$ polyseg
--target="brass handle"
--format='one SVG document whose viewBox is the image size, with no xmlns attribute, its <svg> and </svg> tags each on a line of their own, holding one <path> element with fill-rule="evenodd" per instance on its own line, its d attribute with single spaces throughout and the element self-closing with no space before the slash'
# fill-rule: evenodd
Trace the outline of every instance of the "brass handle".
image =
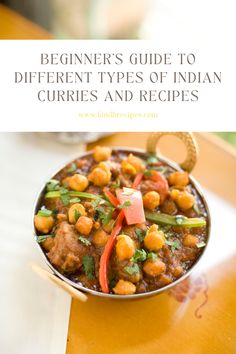
<svg viewBox="0 0 236 354">
<path fill-rule="evenodd" d="M 51 282 L 52 282 L 65 291 L 74 298 L 84 302 L 87 300 L 87 296 L 85 294 L 71 286 L 64 281 L 59 278 L 53 274 L 47 271 L 35 264 L 32 264 L 32 270 L 38 274 L 41 277 Z"/>
<path fill-rule="evenodd" d="M 198 146 L 196 141 L 192 133 L 186 132 L 158 132 L 154 133 L 150 133 L 152 134 L 148 137 L 147 146 L 147 151 L 150 153 L 156 153 L 158 143 L 161 137 L 165 136 L 166 135 L 173 135 L 179 138 L 184 144 L 187 150 L 187 156 L 185 160 L 180 166 L 183 170 L 190 172 L 192 171 L 197 161 L 198 155 Z"/>
</svg>

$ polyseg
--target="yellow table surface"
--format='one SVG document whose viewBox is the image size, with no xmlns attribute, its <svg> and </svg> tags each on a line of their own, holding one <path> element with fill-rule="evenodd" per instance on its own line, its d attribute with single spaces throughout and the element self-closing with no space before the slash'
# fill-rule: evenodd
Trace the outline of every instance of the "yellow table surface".
<svg viewBox="0 0 236 354">
<path fill-rule="evenodd" d="M 229 354 L 236 353 L 236 303 L 235 299 L 236 281 L 236 256 L 232 256 L 217 266 L 203 273 L 195 273 L 170 291 L 151 298 L 133 301 L 117 301 L 89 296 L 87 302 L 72 301 L 68 335 L 67 354 L 109 354 L 141 354 L 171 354 L 175 353 L 188 354 L 199 354 L 206 353 Z M 198 177 L 202 184 L 236 206 L 236 156 L 233 150 L 221 143 L 218 139 L 206 134 L 196 134 L 197 139 L 202 153 L 193 174 Z M 147 133 L 119 133 L 101 140 L 100 144 L 114 146 L 129 146 L 145 148 Z M 168 155 L 173 154 L 169 139 L 163 139 L 162 148 L 163 153 Z M 184 151 L 183 146 L 176 142 L 176 147 L 173 158 L 180 159 Z M 204 149 L 207 149 L 207 154 L 203 154 Z M 212 176 L 216 177 L 212 184 Z M 228 182 L 222 184 L 222 179 Z"/>
<path fill-rule="evenodd" d="M 0 39 L 51 39 L 52 37 L 47 31 L 43 29 L 39 26 L 33 23 L 22 16 L 11 10 L 7 7 L 0 4 Z"/>
</svg>

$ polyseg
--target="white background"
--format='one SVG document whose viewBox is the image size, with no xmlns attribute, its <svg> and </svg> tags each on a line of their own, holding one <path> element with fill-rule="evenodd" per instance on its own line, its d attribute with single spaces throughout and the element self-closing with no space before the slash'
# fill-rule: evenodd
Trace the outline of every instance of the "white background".
<svg viewBox="0 0 236 354">
<path fill-rule="evenodd" d="M 172 130 L 176 131 L 187 130 L 195 131 L 208 130 L 221 130 L 226 131 L 235 130 L 234 83 L 235 70 L 232 53 L 228 53 L 227 43 L 221 43 L 220 49 L 213 44 L 211 48 L 204 43 L 200 46 L 175 46 L 159 45 L 159 40 L 145 41 L 97 41 L 59 40 L 57 41 L 1 41 L 0 46 L 1 50 L 0 63 L 0 90 L 1 104 L 0 108 L 1 126 L 1 131 L 97 131 L 129 131 Z M 222 84 L 206 84 L 183 86 L 178 88 L 199 89 L 199 102 L 148 102 L 144 103 L 136 101 L 126 102 L 104 102 L 100 100 L 96 102 L 38 102 L 37 93 L 39 89 L 68 89 L 75 88 L 98 89 L 102 97 L 108 89 L 128 89 L 139 90 L 141 84 L 101 85 L 94 83 L 90 85 L 80 85 L 76 87 L 66 84 L 62 85 L 14 84 L 14 71 L 64 71 L 108 71 L 168 71 L 211 71 L 222 72 Z M 40 52 L 54 53 L 103 52 L 123 52 L 125 57 L 134 52 L 141 53 L 145 52 L 158 53 L 172 52 L 174 56 L 179 52 L 194 52 L 196 56 L 196 65 L 174 65 L 168 66 L 159 65 L 153 66 L 133 66 L 128 64 L 120 66 L 68 66 L 62 65 L 40 66 Z M 158 114 L 158 118 L 80 118 L 78 114 L 83 112 L 88 113 L 93 112 L 111 112 L 154 113 Z M 176 85 L 169 82 L 165 84 L 142 84 L 142 89 L 176 89 Z"/>
</svg>

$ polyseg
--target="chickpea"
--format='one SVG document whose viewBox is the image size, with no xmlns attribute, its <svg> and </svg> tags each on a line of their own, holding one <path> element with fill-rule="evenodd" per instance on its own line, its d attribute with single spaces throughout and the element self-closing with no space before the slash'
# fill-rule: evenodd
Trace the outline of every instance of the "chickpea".
<svg viewBox="0 0 236 354">
<path fill-rule="evenodd" d="M 189 181 L 189 177 L 187 172 L 179 171 L 177 171 L 168 176 L 168 181 L 170 185 L 180 186 L 184 187 L 184 186 L 188 185 Z"/>
<path fill-rule="evenodd" d="M 113 231 L 114 223 L 115 222 L 112 218 L 108 223 L 109 224 L 103 225 L 103 229 L 108 233 L 111 233 L 112 229 Z"/>
<path fill-rule="evenodd" d="M 154 225 L 151 226 L 147 233 L 147 234 L 144 239 L 144 246 L 149 250 L 153 251 L 157 251 L 159 250 L 163 247 L 165 243 L 165 239 L 164 234 L 160 231 L 158 231 L 158 226 L 154 224 Z"/>
<path fill-rule="evenodd" d="M 102 229 L 98 229 L 95 233 L 93 237 L 93 240 L 92 241 L 96 246 L 101 247 L 105 246 L 109 238 L 109 235 Z"/>
<path fill-rule="evenodd" d="M 62 213 L 58 213 L 56 217 L 59 222 L 66 221 L 67 220 L 67 216 L 66 215 Z"/>
<path fill-rule="evenodd" d="M 195 202 L 195 199 L 193 195 L 187 192 L 181 192 L 178 197 L 176 201 L 180 209 L 184 211 L 189 209 L 192 208 Z"/>
<path fill-rule="evenodd" d="M 144 162 L 140 158 L 135 156 L 131 153 L 128 157 L 127 162 L 134 166 L 134 167 L 136 170 L 136 172 L 144 171 L 145 170 L 145 166 Z"/>
<path fill-rule="evenodd" d="M 88 180 L 86 176 L 79 174 L 74 174 L 73 176 L 69 177 L 68 177 L 62 182 L 65 182 L 68 186 L 70 188 L 73 190 L 81 192 L 85 190 L 88 186 Z"/>
<path fill-rule="evenodd" d="M 107 164 L 103 162 L 100 162 L 98 166 L 89 174 L 88 179 L 96 185 L 101 187 L 107 185 L 110 181 L 111 177 L 111 173 L 109 168 Z"/>
<path fill-rule="evenodd" d="M 49 233 L 52 228 L 54 224 L 54 218 L 51 216 L 45 216 L 35 215 L 34 220 L 34 224 L 36 229 L 40 232 L 44 234 L 45 234 Z"/>
<path fill-rule="evenodd" d="M 164 272 L 165 272 L 166 268 L 166 267 L 165 263 L 158 259 L 154 261 L 150 260 L 146 260 L 144 263 L 143 267 L 143 271 L 148 275 L 152 277 L 155 277 L 159 275 Z"/>
<path fill-rule="evenodd" d="M 185 236 L 183 240 L 183 245 L 189 247 L 196 247 L 197 243 L 199 242 L 198 237 L 197 237 L 193 235 L 189 234 Z"/>
<path fill-rule="evenodd" d="M 129 281 L 127 281 L 120 279 L 117 283 L 115 287 L 113 289 L 114 293 L 118 295 L 130 295 L 135 293 L 136 291 L 136 286 L 132 283 Z"/>
<path fill-rule="evenodd" d="M 80 216 L 75 225 L 76 230 L 83 235 L 88 236 L 90 233 L 92 229 L 93 225 L 93 220 L 86 216 Z"/>
<path fill-rule="evenodd" d="M 76 216 L 78 215 L 81 216 L 87 216 L 87 213 L 83 205 L 79 203 L 75 203 L 69 208 L 68 213 L 69 222 L 73 224 L 75 224 L 77 220 Z"/>
<path fill-rule="evenodd" d="M 93 156 L 96 162 L 99 162 L 107 160 L 110 158 L 112 152 L 111 148 L 107 147 L 96 146 L 94 150 Z"/>
<path fill-rule="evenodd" d="M 134 242 L 129 236 L 125 235 L 119 235 L 117 238 L 116 248 L 116 252 L 117 258 L 121 261 L 127 259 L 129 259 L 134 255 L 135 251 L 135 244 Z"/>
<path fill-rule="evenodd" d="M 121 163 L 121 168 L 123 173 L 125 174 L 132 175 L 130 176 L 136 175 L 137 172 L 136 171 L 135 167 L 131 164 L 126 161 L 128 160 L 123 160 Z"/>
<path fill-rule="evenodd" d="M 159 193 L 158 193 L 154 191 L 151 191 L 147 193 L 143 196 L 143 201 L 144 207 L 148 209 L 153 210 L 158 206 L 159 206 L 160 202 L 160 197 Z"/>
<path fill-rule="evenodd" d="M 172 189 L 171 194 L 170 192 L 170 196 L 173 201 L 177 201 L 178 198 L 181 192 L 177 189 Z"/>
</svg>

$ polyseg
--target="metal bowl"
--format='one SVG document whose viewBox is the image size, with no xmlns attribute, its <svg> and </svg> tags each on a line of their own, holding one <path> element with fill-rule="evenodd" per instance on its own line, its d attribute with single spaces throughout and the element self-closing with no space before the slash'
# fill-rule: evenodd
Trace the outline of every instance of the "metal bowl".
<svg viewBox="0 0 236 354">
<path fill-rule="evenodd" d="M 184 279 L 190 275 L 193 270 L 197 267 L 202 257 L 206 250 L 209 240 L 211 223 L 210 214 L 207 202 L 201 189 L 197 181 L 189 174 L 189 179 L 201 198 L 202 202 L 207 213 L 207 235 L 206 246 L 197 260 L 194 264 L 183 276 L 171 283 L 163 287 L 153 291 L 130 295 L 122 295 L 108 294 L 92 290 L 70 280 L 58 271 L 49 261 L 37 241 L 36 242 L 39 249 L 44 260 L 55 276 L 59 277 L 63 281 L 68 285 L 83 292 L 102 297 L 116 299 L 123 299 L 127 300 L 132 299 L 138 299 L 156 295 L 168 290 L 184 280 Z M 34 206 L 33 213 L 32 224 L 34 232 L 33 234 L 36 241 L 36 232 L 33 219 L 39 207 L 45 191 L 45 186 L 47 182 L 69 163 L 72 161 L 70 161 L 63 166 L 45 181 L 39 192 Z M 185 170 L 190 170 L 195 165 L 197 154 L 197 149 L 195 141 L 193 140 L 195 148 L 195 158 L 191 157 L 192 152 L 187 148 L 188 155 L 186 160 L 182 166 L 185 165 Z M 141 157 L 148 153 L 146 150 L 122 147 L 115 147 L 113 151 L 117 150 L 126 153 L 133 153 Z M 156 149 L 156 144 L 160 137 L 159 133 L 153 133 L 148 141 L 148 151 L 151 152 L 153 145 Z M 159 160 L 162 161 L 177 171 L 184 170 L 179 165 L 164 157 L 158 155 Z M 76 158 L 85 158 L 91 155 L 93 151 L 79 154 Z M 180 133 L 185 135 L 190 133 Z M 160 134 L 165 135 L 165 132 Z"/>
</svg>

